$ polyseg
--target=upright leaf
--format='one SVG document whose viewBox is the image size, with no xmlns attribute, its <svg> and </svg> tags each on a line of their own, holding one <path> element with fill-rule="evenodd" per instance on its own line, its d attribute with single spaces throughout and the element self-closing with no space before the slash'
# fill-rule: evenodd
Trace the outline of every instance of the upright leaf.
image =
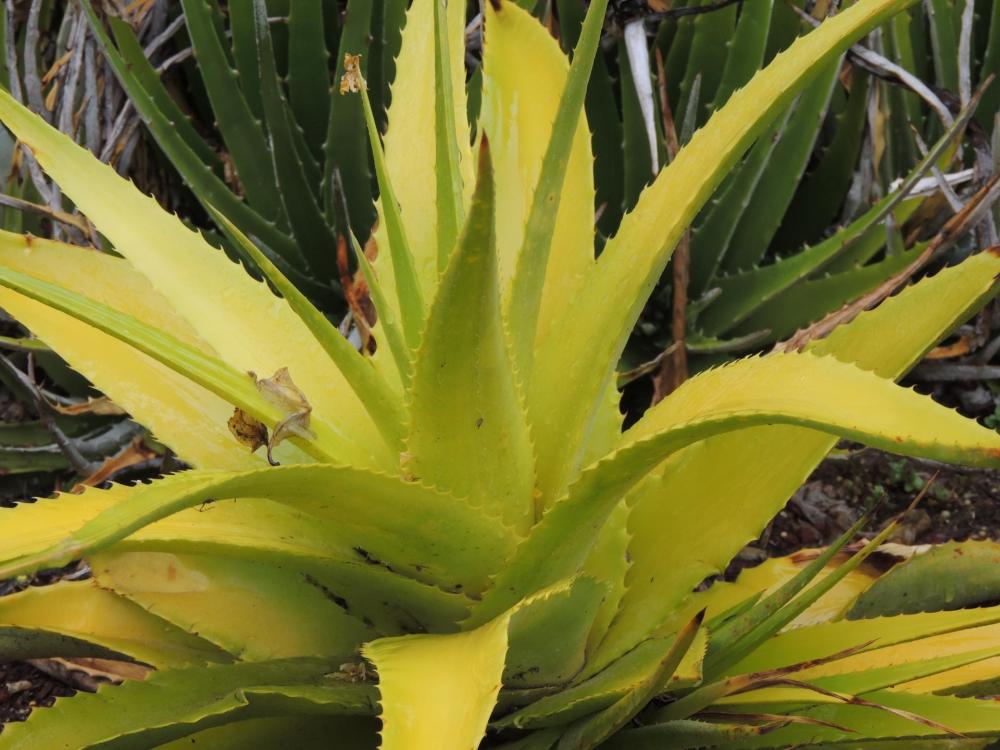
<svg viewBox="0 0 1000 750">
<path fill-rule="evenodd" d="M 416 476 L 434 477 L 445 488 L 461 497 L 466 496 L 524 532 L 536 519 L 532 498 L 534 471 L 526 421 L 508 351 L 501 313 L 497 269 L 494 182 L 488 140 L 482 139 L 477 187 L 462 236 L 440 284 L 416 361 L 410 408 L 412 427 L 407 443 L 407 471 Z"/>
</svg>

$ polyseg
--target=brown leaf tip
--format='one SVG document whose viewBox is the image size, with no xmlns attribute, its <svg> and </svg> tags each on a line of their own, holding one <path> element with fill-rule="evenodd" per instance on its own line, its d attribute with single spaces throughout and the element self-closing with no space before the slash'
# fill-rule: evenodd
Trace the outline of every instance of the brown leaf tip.
<svg viewBox="0 0 1000 750">
<path fill-rule="evenodd" d="M 361 55 L 353 55 L 345 52 L 344 59 L 344 73 L 341 79 L 339 88 L 340 94 L 357 93 L 362 90 L 364 83 L 360 69 L 360 65 Z"/>
</svg>

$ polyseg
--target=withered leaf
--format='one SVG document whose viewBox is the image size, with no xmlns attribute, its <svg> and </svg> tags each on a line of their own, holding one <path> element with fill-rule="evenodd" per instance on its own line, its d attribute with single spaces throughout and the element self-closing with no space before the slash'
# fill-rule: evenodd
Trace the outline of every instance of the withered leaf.
<svg viewBox="0 0 1000 750">
<path fill-rule="evenodd" d="M 286 415 L 274 427 L 268 444 L 268 461 L 273 464 L 272 451 L 281 441 L 293 435 L 310 440 L 314 435 L 309 428 L 310 415 L 312 408 L 302 391 L 294 383 L 287 368 L 280 368 L 270 379 L 258 379 L 255 373 L 249 372 L 258 390 L 269 402 L 276 406 Z"/>
<path fill-rule="evenodd" d="M 229 430 L 240 443 L 249 447 L 251 453 L 268 443 L 268 431 L 265 425 L 248 414 L 240 408 L 236 408 L 227 423 Z"/>
<path fill-rule="evenodd" d="M 344 73 L 341 79 L 339 89 L 341 95 L 349 93 L 357 93 L 361 91 L 363 86 L 363 80 L 360 71 L 360 55 L 344 54 Z"/>
<path fill-rule="evenodd" d="M 49 406 L 58 413 L 67 416 L 76 416 L 84 414 L 91 414 L 103 416 L 117 416 L 126 414 L 125 410 L 106 397 L 102 396 L 97 398 L 89 398 L 84 402 L 66 405 L 49 402 Z"/>
</svg>

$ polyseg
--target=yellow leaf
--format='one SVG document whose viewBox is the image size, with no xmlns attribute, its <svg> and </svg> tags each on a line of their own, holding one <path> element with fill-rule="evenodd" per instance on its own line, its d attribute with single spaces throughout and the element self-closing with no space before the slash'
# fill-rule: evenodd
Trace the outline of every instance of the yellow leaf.
<svg viewBox="0 0 1000 750">
<path fill-rule="evenodd" d="M 73 364 L 86 377 L 187 462 L 198 467 L 238 470 L 262 466 L 263 458 L 250 455 L 230 437 L 226 424 L 232 412 L 231 404 L 112 337 L 55 310 L 5 288 L 0 288 L 0 306 Z M 146 321 L 207 352 L 211 350 L 153 287 L 124 260 L 60 243 L 3 232 L 0 236 L 0 265 L 73 290 Z M 302 453 L 296 450 L 282 455 L 289 459 Z"/>
<path fill-rule="evenodd" d="M 434 0 L 414 0 L 407 13 L 400 52 L 396 60 L 396 76 L 392 86 L 392 100 L 388 112 L 388 129 L 384 138 L 384 149 L 389 174 L 400 209 L 424 300 L 432 300 L 438 277 L 438 250 L 436 176 L 435 84 Z M 466 114 L 464 45 L 465 4 L 459 2 L 448 2 L 448 31 L 456 130 L 460 153 L 459 162 L 466 202 L 472 197 L 474 163 Z M 388 300 L 398 300 L 384 225 L 382 221 L 374 237 L 379 249 L 377 268 Z"/>
<path fill-rule="evenodd" d="M 488 137 L 494 162 L 497 199 L 497 238 L 501 279 L 506 292 L 513 274 L 542 161 L 552 133 L 551 128 L 568 73 L 568 61 L 555 39 L 537 19 L 513 2 L 503 2 L 497 11 L 491 3 L 484 3 L 485 21 L 481 127 Z M 564 182 L 550 253 L 539 323 L 543 327 L 553 316 L 553 310 L 563 309 L 582 284 L 594 263 L 594 193 L 593 162 L 586 116 L 582 115 L 576 132 Z"/>
</svg>

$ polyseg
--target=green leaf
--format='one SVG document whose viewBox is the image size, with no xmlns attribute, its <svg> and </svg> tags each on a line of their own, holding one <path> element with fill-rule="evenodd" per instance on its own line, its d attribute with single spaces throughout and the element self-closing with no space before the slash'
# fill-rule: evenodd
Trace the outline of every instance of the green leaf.
<svg viewBox="0 0 1000 750">
<path fill-rule="evenodd" d="M 766 329 L 770 332 L 756 343 L 768 343 L 783 340 L 805 326 L 842 307 L 844 301 L 857 299 L 907 267 L 919 257 L 926 247 L 926 243 L 919 243 L 911 249 L 897 255 L 890 256 L 879 262 L 843 271 L 837 274 L 815 279 L 802 280 L 762 304 L 730 332 L 738 336 Z"/>
<path fill-rule="evenodd" d="M 866 128 L 865 123 L 869 98 L 870 77 L 855 68 L 846 104 L 832 118 L 833 136 L 826 148 L 818 152 L 818 164 L 805 174 L 775 235 L 774 246 L 779 249 L 791 249 L 805 242 L 817 242 L 830 225 L 836 221 L 853 178 Z M 905 12 L 892 19 L 892 24 L 904 16 Z"/>
<path fill-rule="evenodd" d="M 477 186 L 462 236 L 440 283 L 417 356 L 410 400 L 411 430 L 407 442 L 407 460 L 403 468 L 418 477 L 431 477 L 458 497 L 468 497 L 521 532 L 527 531 L 537 516 L 532 503 L 533 459 L 526 421 L 508 351 L 501 313 L 497 269 L 494 184 L 488 141 L 482 140 Z"/>
<path fill-rule="evenodd" d="M 219 34 L 215 26 L 210 6 L 205 0 L 181 0 L 186 26 L 218 127 L 250 203 L 264 217 L 275 219 L 282 204 L 270 161 L 261 157 L 269 151 L 261 123 L 253 116 L 230 64 Z"/>
<path fill-rule="evenodd" d="M 840 68 L 840 62 L 838 58 L 822 70 L 807 90 L 800 95 L 794 106 L 780 140 L 775 146 L 755 188 L 753 195 L 733 234 L 722 266 L 729 274 L 752 267 L 763 258 L 787 209 L 810 158 L 831 98 Z"/>
<path fill-rule="evenodd" d="M 704 615 L 703 610 L 674 637 L 668 649 L 661 657 L 655 669 L 641 679 L 621 698 L 608 708 L 569 727 L 559 741 L 558 750 L 590 750 L 611 737 L 624 726 L 655 697 L 692 645 L 701 626 Z"/>
<path fill-rule="evenodd" d="M 128 72 L 134 77 L 137 86 L 141 86 L 166 119 L 177 131 L 191 149 L 196 153 L 203 163 L 211 167 L 216 174 L 221 168 L 217 152 L 197 133 L 189 117 L 184 113 L 162 83 L 154 68 L 146 56 L 143 48 L 130 25 L 119 18 L 108 15 L 108 22 L 113 33 L 119 54 L 126 64 Z M 107 41 L 105 37 L 102 43 Z"/>
<path fill-rule="evenodd" d="M 363 240 L 367 238 L 377 219 L 371 189 L 371 175 L 368 156 L 365 149 L 364 118 L 360 102 L 351 97 L 340 96 L 339 83 L 345 71 L 344 55 L 362 55 L 361 68 L 365 72 L 370 61 L 367 52 L 375 53 L 376 47 L 371 41 L 375 10 L 373 0 L 350 0 L 336 52 L 334 83 L 329 93 L 329 118 L 326 128 L 322 182 L 324 201 L 333 193 L 333 175 L 338 174 L 346 189 L 346 200 L 349 211 L 350 227 L 343 224 L 337 226 L 338 233 L 345 234 L 350 230 Z M 338 16 L 341 9 L 324 2 L 328 15 Z"/>
<path fill-rule="evenodd" d="M 287 80 L 290 104 L 296 120 L 302 130 L 313 158 L 321 157 L 327 128 L 331 83 L 328 70 L 329 54 L 326 47 L 325 26 L 322 0 L 307 0 L 290 4 L 288 20 L 289 46 L 288 73 Z"/>
<path fill-rule="evenodd" d="M 132 73 L 127 63 L 117 51 L 93 9 L 91 2 L 87 0 L 83 5 L 91 29 L 100 42 L 105 57 L 159 145 L 175 167 L 190 185 L 198 199 L 216 206 L 240 225 L 244 231 L 257 236 L 278 255 L 293 264 L 303 261 L 301 252 L 294 242 L 265 216 L 247 206 L 223 181 L 209 170 L 196 152 L 192 150 L 174 124 L 160 111 L 155 99 Z M 5 114 L 4 121 L 11 128 L 9 117 Z M 22 131 L 19 137 L 24 141 L 27 135 Z M 83 203 L 78 197 L 75 202 L 82 207 Z M 4 109 L 8 111 L 9 105 L 5 100 Z"/>
<path fill-rule="evenodd" d="M 256 35 L 256 49 L 260 71 L 262 96 L 268 133 L 269 147 L 257 152 L 256 157 L 259 161 L 262 154 L 270 154 L 281 200 L 293 234 L 310 269 L 322 282 L 329 283 L 339 277 L 334 250 L 336 246 L 335 238 L 318 204 L 319 184 L 309 180 L 305 163 L 313 157 L 297 149 L 291 114 L 276 67 L 266 5 L 264 0 L 253 0 Z"/>
<path fill-rule="evenodd" d="M 788 125 L 791 112 L 778 119 L 755 143 L 744 160 L 734 167 L 730 176 L 706 208 L 692 230 L 691 244 L 691 288 L 697 293 L 703 293 L 713 282 L 741 218 L 750 202 L 763 173 Z"/>
<path fill-rule="evenodd" d="M 712 103 L 708 108 L 711 113 L 722 106 L 734 92 L 744 86 L 763 65 L 765 48 L 774 4 L 773 0 L 759 0 L 741 8 L 735 31 L 726 41 L 727 51 L 722 77 Z"/>
<path fill-rule="evenodd" d="M 927 612 L 982 606 L 997 600 L 997 588 L 1000 584 L 1000 569 L 996 564 L 1000 558 L 1000 546 L 990 542 L 947 543 L 914 557 L 889 571 L 860 596 L 846 615 L 849 619 L 860 619 L 904 613 Z"/>
</svg>

